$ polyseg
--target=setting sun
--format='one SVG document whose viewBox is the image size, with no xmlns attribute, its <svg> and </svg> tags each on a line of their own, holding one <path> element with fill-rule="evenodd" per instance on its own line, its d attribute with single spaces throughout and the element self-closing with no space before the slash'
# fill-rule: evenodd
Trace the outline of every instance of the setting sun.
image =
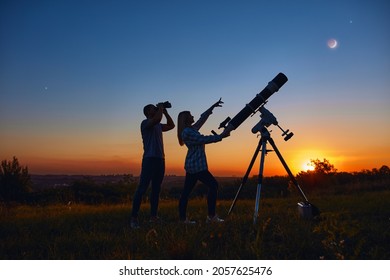
<svg viewBox="0 0 390 280">
<path fill-rule="evenodd" d="M 307 161 L 303 163 L 302 166 L 302 171 L 308 172 L 306 171 L 313 171 L 314 169 L 314 165 L 310 162 L 312 161 Z"/>
</svg>

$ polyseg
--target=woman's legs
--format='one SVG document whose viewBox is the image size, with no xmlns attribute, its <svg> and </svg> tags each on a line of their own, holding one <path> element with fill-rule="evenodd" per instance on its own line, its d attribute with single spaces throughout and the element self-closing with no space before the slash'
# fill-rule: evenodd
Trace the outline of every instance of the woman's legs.
<svg viewBox="0 0 390 280">
<path fill-rule="evenodd" d="M 208 216 L 210 217 L 214 217 L 216 213 L 216 206 L 218 187 L 218 183 L 212 174 L 207 170 L 197 173 L 198 177 L 199 180 L 203 183 L 208 186 L 209 190 L 208 191 L 207 201 L 208 207 Z"/>
<path fill-rule="evenodd" d="M 212 174 L 207 170 L 192 174 L 186 173 L 184 188 L 179 201 L 179 214 L 180 220 L 186 220 L 186 213 L 188 202 L 188 198 L 196 183 L 198 179 L 203 183 L 209 188 L 208 193 L 207 199 L 208 211 L 208 217 L 214 217 L 216 213 L 216 204 L 218 188 L 218 183 Z"/>
<path fill-rule="evenodd" d="M 188 200 L 189 196 L 197 181 L 197 175 L 195 174 L 186 173 L 185 182 L 184 181 L 184 186 L 179 202 L 179 216 L 180 220 L 186 220 L 187 216 L 186 217 L 186 213 L 188 202 Z"/>
</svg>

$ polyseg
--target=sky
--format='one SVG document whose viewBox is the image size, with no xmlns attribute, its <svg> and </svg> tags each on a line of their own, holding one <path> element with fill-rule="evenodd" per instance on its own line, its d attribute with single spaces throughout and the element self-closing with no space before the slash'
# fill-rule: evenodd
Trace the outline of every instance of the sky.
<svg viewBox="0 0 390 280">
<path fill-rule="evenodd" d="M 268 99 L 266 108 L 274 114 L 282 128 L 295 134 L 289 141 L 284 141 L 279 128 L 270 125 L 271 135 L 293 173 L 303 171 L 311 159 L 327 159 L 340 171 L 350 172 L 390 165 L 390 26 L 390 2 L 386 0 L 238 1 L 221 0 L 155 1 L 100 1 L 72 0 L 44 1 L 0 0 L 0 158 L 10 160 L 14 156 L 34 174 L 139 174 L 143 152 L 140 125 L 144 117 L 143 106 L 169 100 L 173 106 L 168 111 L 176 124 L 178 112 L 189 110 L 196 118 L 221 97 L 224 107 L 216 108 L 200 132 L 205 135 L 211 134 L 227 116 L 233 117 L 263 89 L 280 71 L 288 77 L 288 82 Z M 248 119 L 221 142 L 207 145 L 206 150 L 210 172 L 217 176 L 244 176 L 259 140 L 258 135 L 252 134 L 251 128 L 261 120 L 258 113 Z M 183 175 L 186 148 L 178 145 L 175 129 L 164 133 L 166 175 Z M 274 152 L 269 152 L 265 159 L 264 176 L 287 174 Z M 258 159 L 251 173 L 258 174 Z"/>
</svg>

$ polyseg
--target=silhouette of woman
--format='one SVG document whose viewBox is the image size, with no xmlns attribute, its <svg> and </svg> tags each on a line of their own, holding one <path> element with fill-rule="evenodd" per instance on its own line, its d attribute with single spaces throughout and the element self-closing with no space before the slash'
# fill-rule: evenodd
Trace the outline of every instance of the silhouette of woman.
<svg viewBox="0 0 390 280">
<path fill-rule="evenodd" d="M 178 125 L 177 135 L 180 146 L 186 145 L 188 149 L 185 161 L 185 167 L 186 173 L 184 187 L 179 202 L 179 213 L 180 221 L 191 224 L 196 222 L 188 220 L 186 213 L 189 196 L 195 185 L 198 180 L 205 184 L 209 188 L 207 197 L 208 213 L 206 220 L 209 223 L 225 221 L 216 215 L 216 206 L 218 183 L 212 174 L 209 172 L 207 162 L 205 151 L 205 144 L 213 143 L 221 141 L 223 138 L 228 137 L 231 133 L 224 131 L 218 135 L 210 135 L 206 136 L 199 133 L 199 130 L 207 120 L 215 107 L 221 107 L 223 103 L 220 99 L 201 115 L 200 119 L 194 123 L 194 118 L 189 111 L 179 112 L 177 125 Z"/>
</svg>

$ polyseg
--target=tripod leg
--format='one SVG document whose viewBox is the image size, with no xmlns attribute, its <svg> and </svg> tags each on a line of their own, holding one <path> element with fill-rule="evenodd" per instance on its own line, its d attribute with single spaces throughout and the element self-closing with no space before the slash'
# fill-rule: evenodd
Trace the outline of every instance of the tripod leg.
<svg viewBox="0 0 390 280">
<path fill-rule="evenodd" d="M 230 208 L 228 212 L 228 215 L 232 212 L 239 195 L 243 186 L 244 186 L 247 180 L 251 170 L 257 157 L 260 150 L 261 146 L 262 139 L 260 139 L 250 163 L 246 172 L 244 176 L 237 192 Z"/>
<path fill-rule="evenodd" d="M 259 170 L 258 181 L 256 196 L 255 209 L 253 219 L 254 226 L 257 222 L 259 208 L 259 204 L 260 200 L 262 183 L 263 177 L 264 166 L 265 156 L 267 151 L 266 148 L 266 144 L 267 140 L 263 140 L 265 141 L 262 141 L 262 150 Z"/>
<path fill-rule="evenodd" d="M 295 185 L 306 202 L 308 202 L 308 200 L 292 173 L 286 163 L 281 154 L 272 138 L 270 137 L 268 140 L 276 153 L 278 157 L 288 174 L 290 178 L 294 185 Z"/>
</svg>

